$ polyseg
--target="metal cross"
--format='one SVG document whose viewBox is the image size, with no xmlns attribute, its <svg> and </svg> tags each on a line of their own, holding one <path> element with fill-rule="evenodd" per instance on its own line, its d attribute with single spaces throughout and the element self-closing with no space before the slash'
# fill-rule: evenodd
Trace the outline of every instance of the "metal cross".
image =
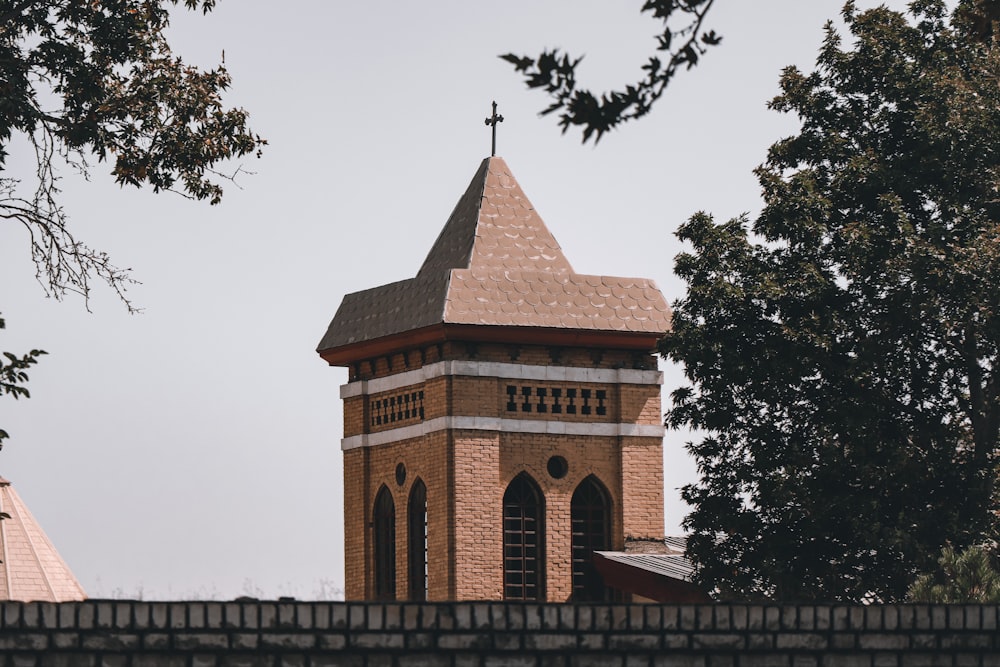
<svg viewBox="0 0 1000 667">
<path fill-rule="evenodd" d="M 485 124 L 488 126 L 492 126 L 492 156 L 496 156 L 496 129 L 497 123 L 505 121 L 504 120 L 503 116 L 497 114 L 497 104 L 494 100 L 492 103 L 492 116 L 485 119 Z"/>
</svg>

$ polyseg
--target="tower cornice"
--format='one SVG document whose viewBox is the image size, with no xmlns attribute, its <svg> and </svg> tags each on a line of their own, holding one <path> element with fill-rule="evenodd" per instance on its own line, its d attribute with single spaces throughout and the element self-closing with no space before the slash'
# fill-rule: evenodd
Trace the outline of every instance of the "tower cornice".
<svg viewBox="0 0 1000 667">
<path fill-rule="evenodd" d="M 653 351 L 661 334 L 648 332 L 628 332 L 587 329 L 567 329 L 536 327 L 483 325 L 438 324 L 375 339 L 319 351 L 320 356 L 331 366 L 347 366 L 358 361 L 389 355 L 408 350 L 446 342 L 504 343 L 515 341 L 520 344 L 568 347 L 600 347 L 649 352 Z"/>
</svg>

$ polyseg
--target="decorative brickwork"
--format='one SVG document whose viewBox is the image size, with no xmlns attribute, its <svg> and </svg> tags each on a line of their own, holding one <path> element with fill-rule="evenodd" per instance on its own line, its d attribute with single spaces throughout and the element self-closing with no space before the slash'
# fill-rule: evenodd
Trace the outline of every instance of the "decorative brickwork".
<svg viewBox="0 0 1000 667">
<path fill-rule="evenodd" d="M 572 599 L 574 563 L 578 574 L 593 548 L 573 543 L 572 497 L 585 478 L 607 493 L 600 519 L 602 535 L 587 542 L 621 550 L 625 535 L 663 538 L 661 376 L 653 351 L 657 338 L 669 329 L 670 311 L 655 284 L 645 279 L 577 274 L 499 157 L 485 160 L 414 278 L 345 296 L 317 351 L 329 363 L 349 367 L 349 382 L 341 388 L 344 410 L 345 531 L 348 599 L 371 599 L 389 589 L 380 585 L 391 568 L 384 554 L 395 554 L 396 598 L 409 600 L 424 593 L 423 571 L 411 567 L 410 549 L 427 549 L 427 600 L 501 600 L 506 596 L 560 602 Z M 538 493 L 537 516 L 505 516 L 505 498 L 514 479 L 528 480 Z M 372 518 L 378 490 L 390 496 L 396 519 L 393 552 L 384 547 L 389 530 Z M 426 529 L 408 520 L 414 480 L 426 488 Z M 592 583 L 576 588 L 591 597 L 599 587 Z M 515 533 L 526 551 L 512 557 Z M 372 548 L 381 526 L 378 556 Z"/>
<path fill-rule="evenodd" d="M 529 473 L 545 495 L 546 600 L 565 601 L 572 597 L 572 557 L 570 500 L 579 483 L 592 474 L 608 491 L 610 506 L 611 549 L 622 549 L 624 536 L 655 537 L 663 534 L 662 443 L 659 433 L 659 383 L 641 384 L 508 381 L 498 376 L 446 374 L 427 366 L 417 375 L 400 374 L 415 381 L 427 374 L 425 381 L 393 387 L 393 375 L 371 380 L 373 388 L 387 382 L 392 388 L 366 396 L 345 388 L 345 444 L 367 433 L 381 437 L 373 445 L 345 450 L 347 598 L 364 599 L 374 596 L 372 537 L 371 511 L 378 489 L 385 485 L 392 493 L 397 517 L 407 516 L 407 503 L 412 483 L 419 477 L 427 487 L 428 599 L 503 599 L 502 496 L 510 481 L 521 472 Z M 408 548 L 412 541 L 402 522 L 395 533 L 399 599 L 409 598 Z M 509 363 L 498 367 L 471 366 L 466 371 L 545 376 L 548 367 Z M 602 429 L 625 423 L 653 428 L 654 436 L 622 436 Z M 587 369 L 554 367 L 557 377 L 589 377 Z M 555 456 L 565 461 L 566 469 L 558 479 L 549 472 L 549 461 Z M 411 418 L 399 417 L 400 396 L 410 396 Z M 398 421 L 385 424 L 385 408 L 396 405 Z M 481 430 L 457 427 L 462 418 L 483 425 Z M 395 471 L 401 463 L 408 473 L 404 484 L 398 484 Z M 558 425 L 558 432 L 539 432 L 536 424 Z M 509 412 L 510 387 L 515 387 L 516 410 Z M 414 404 L 423 410 L 423 419 L 412 414 Z M 606 379 L 618 378 L 618 371 L 608 368 Z M 522 409 L 525 398 L 531 399 L 531 412 Z M 359 409 L 367 412 L 364 421 L 357 418 Z M 429 431 L 414 431 L 415 423 Z"/>
<path fill-rule="evenodd" d="M 554 416 L 564 415 L 568 417 L 579 415 L 583 417 L 604 417 L 608 415 L 608 389 L 572 386 L 536 385 L 516 385 L 506 384 L 505 389 L 506 398 L 505 409 L 507 413 L 523 413 L 550 414 Z"/>
<path fill-rule="evenodd" d="M 415 390 L 401 393 L 396 393 L 377 395 L 369 400 L 369 425 L 371 432 L 399 426 L 424 420 L 424 390 Z"/>
<path fill-rule="evenodd" d="M 1000 637 L 997 605 L 934 606 L 736 605 L 643 605 L 496 603 L 389 604 L 318 602 L 172 602 L 90 601 L 58 603 L 5 603 L 0 606 L 0 662 L 3 667 L 92 667 L 118 665 L 134 667 L 330 667 L 334 666 L 449 667 L 456 665 L 486 665 L 498 667 L 572 667 L 578 665 L 676 667 L 990 667 L 1000 666 Z"/>
</svg>

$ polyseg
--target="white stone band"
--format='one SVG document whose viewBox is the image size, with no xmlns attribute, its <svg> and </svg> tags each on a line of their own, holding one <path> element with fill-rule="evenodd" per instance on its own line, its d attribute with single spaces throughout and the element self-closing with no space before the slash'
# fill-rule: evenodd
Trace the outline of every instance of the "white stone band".
<svg viewBox="0 0 1000 667">
<path fill-rule="evenodd" d="M 652 385 L 663 385 L 663 375 L 661 371 L 626 369 L 598 369 L 578 367 L 529 365 L 510 363 L 453 360 L 438 362 L 413 370 L 385 377 L 352 382 L 341 386 L 341 399 L 394 390 L 421 383 L 433 378 L 444 376 L 472 376 L 522 380 L 617 384 Z"/>
<path fill-rule="evenodd" d="M 666 429 L 661 425 L 622 423 L 594 423 L 465 416 L 446 416 L 411 425 L 374 433 L 357 435 L 341 439 L 342 450 L 382 445 L 422 436 L 432 432 L 448 429 L 459 429 L 542 434 L 617 437 L 615 436 L 663 438 Z"/>
</svg>

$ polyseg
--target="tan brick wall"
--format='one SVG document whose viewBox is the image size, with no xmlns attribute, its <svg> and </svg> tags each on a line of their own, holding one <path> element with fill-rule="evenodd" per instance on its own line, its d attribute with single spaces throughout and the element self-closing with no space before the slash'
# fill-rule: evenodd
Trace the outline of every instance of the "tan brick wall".
<svg viewBox="0 0 1000 667">
<path fill-rule="evenodd" d="M 346 451 L 344 457 L 346 592 L 348 600 L 370 598 L 374 589 L 371 516 L 375 496 L 383 483 L 392 494 L 396 511 L 397 598 L 409 598 L 407 516 L 410 490 L 417 477 L 423 480 L 428 491 L 429 599 L 503 599 L 502 496 L 509 482 L 523 470 L 532 476 L 545 497 L 546 566 L 546 596 L 549 601 L 566 601 L 572 593 L 570 504 L 573 492 L 586 477 L 593 474 L 607 489 L 612 504 L 611 533 L 614 549 L 624 548 L 624 536 L 661 537 L 663 532 L 662 445 L 659 439 L 457 431 L 442 431 L 406 441 Z M 423 390 L 424 421 L 443 416 L 477 416 L 582 422 L 660 424 L 661 418 L 659 386 L 509 380 L 501 378 L 445 376 L 383 394 L 387 396 Z M 631 352 L 520 346 L 447 343 L 355 364 L 351 380 L 387 376 L 444 359 L 474 359 L 499 362 L 603 368 L 656 367 L 652 357 Z M 591 407 L 597 407 L 596 390 L 606 391 L 605 415 L 561 412 L 507 411 L 507 385 L 517 385 L 519 403 L 521 385 L 547 388 L 546 405 L 552 406 L 551 389 L 591 389 Z M 345 436 L 382 431 L 421 422 L 418 418 L 374 427 L 370 422 L 371 400 L 380 396 L 356 396 L 345 401 Z M 566 458 L 570 468 L 564 479 L 553 479 L 546 470 L 547 460 L 556 455 Z M 408 471 L 403 485 L 396 484 L 395 469 L 402 462 Z"/>
<path fill-rule="evenodd" d="M 364 414 L 364 426 L 367 432 L 374 433 L 419 423 L 426 418 L 426 393 L 422 383 L 378 393 L 371 394 L 366 397 L 357 397 L 363 399 L 363 406 L 353 407 L 356 413 L 359 408 L 368 410 Z"/>
<path fill-rule="evenodd" d="M 349 364 L 349 381 L 353 381 L 388 376 L 409 370 L 413 370 L 444 359 L 442 346 L 432 345 L 421 348 L 414 348 L 384 356 L 358 360 Z"/>
<path fill-rule="evenodd" d="M 498 379 L 497 383 L 498 403 L 497 407 L 500 416 L 513 419 L 544 419 L 568 422 L 587 422 L 596 423 L 617 422 L 617 406 L 619 402 L 617 385 L 611 384 Z M 515 387 L 514 402 L 517 408 L 512 411 L 507 409 L 509 400 L 508 387 Z M 606 392 L 603 401 L 597 398 L 597 391 Z M 553 390 L 559 390 L 560 395 L 557 400 L 553 394 Z M 598 407 L 605 407 L 605 414 L 599 414 Z M 553 411 L 557 403 L 561 411 L 557 413 Z M 584 399 L 583 395 L 585 389 L 589 394 L 589 398 Z M 544 396 L 539 395 L 538 389 L 544 390 Z M 530 392 L 527 397 L 524 393 L 525 388 Z M 585 413 L 584 407 L 589 408 L 589 414 Z M 570 389 L 575 396 L 570 397 Z M 528 410 L 523 409 L 527 402 Z M 574 411 L 570 412 L 571 405 Z"/>
<path fill-rule="evenodd" d="M 366 395 L 354 396 L 344 399 L 344 437 L 367 433 L 375 433 L 415 424 L 431 419 L 449 414 L 448 384 L 451 380 L 446 376 L 440 376 L 422 383 L 417 383 L 396 389 Z M 379 407 L 373 405 L 376 401 L 390 403 Z M 419 408 L 423 408 L 423 419 L 419 413 Z M 377 420 L 378 415 L 382 417 L 381 421 Z"/>
<path fill-rule="evenodd" d="M 617 438 L 605 437 L 503 433 L 500 440 L 500 499 L 509 482 L 522 471 L 527 472 L 540 487 L 545 498 L 546 564 L 546 599 L 550 601 L 567 601 L 572 593 L 570 502 L 576 487 L 589 475 L 594 475 L 608 491 L 612 504 L 611 535 L 614 549 L 623 549 L 621 486 L 621 471 Z M 557 455 L 566 458 L 570 468 L 563 479 L 552 479 L 547 470 L 547 461 Z M 662 506 L 659 514 L 662 525 Z"/>
<path fill-rule="evenodd" d="M 626 385 L 540 381 L 468 376 L 440 376 L 424 382 L 366 396 L 356 396 L 344 400 L 344 436 L 384 431 L 448 415 L 498 417 L 513 419 L 544 419 L 568 422 L 662 424 L 659 385 Z M 516 410 L 508 410 L 508 387 L 514 387 Z M 422 420 L 416 412 L 418 406 L 424 409 Z M 381 408 L 372 407 L 375 400 L 384 403 Z M 598 391 L 605 391 L 605 399 L 598 399 Z M 582 394 L 586 389 L 591 397 L 585 401 Z M 559 413 L 552 412 L 557 402 L 561 409 Z M 527 387 L 531 394 L 526 398 L 522 390 Z M 557 389 L 561 392 L 558 400 L 552 393 Z M 538 396 L 538 388 L 544 389 L 545 396 Z M 589 414 L 584 413 L 585 403 L 591 409 Z M 605 414 L 599 414 L 599 406 L 605 407 Z M 375 423 L 377 415 L 382 415 L 381 423 Z M 410 399 L 402 409 L 404 397 Z M 529 410 L 524 410 L 524 402 L 529 403 Z M 575 407 L 575 412 L 568 412 L 571 405 Z M 571 400 L 569 390 L 576 393 Z M 393 420 L 387 418 L 394 411 Z"/>
<path fill-rule="evenodd" d="M 374 590 L 372 513 L 375 497 L 383 483 L 390 492 L 395 505 L 396 529 L 397 599 L 408 599 L 410 595 L 408 577 L 408 504 L 413 485 L 420 478 L 427 488 L 428 522 L 428 597 L 432 600 L 449 599 L 450 525 L 448 462 L 445 432 L 437 432 L 423 437 L 381 446 L 349 450 L 344 453 L 345 493 L 345 525 L 346 599 L 368 599 Z M 396 466 L 402 462 L 406 469 L 406 477 L 402 486 L 396 482 Z"/>
<path fill-rule="evenodd" d="M 345 515 L 344 519 L 345 543 L 345 597 L 349 600 L 365 599 L 369 557 L 366 551 L 370 509 L 367 505 L 358 507 L 359 499 L 367 497 L 365 478 L 367 449 L 354 449 L 344 452 L 344 499 Z"/>
<path fill-rule="evenodd" d="M 366 409 L 367 397 L 363 396 L 357 396 L 348 398 L 343 401 L 344 423 L 344 437 L 349 437 L 367 432 L 366 427 Z"/>
<path fill-rule="evenodd" d="M 497 472 L 500 467 L 499 434 L 494 432 L 454 431 L 455 525 L 455 600 L 502 600 L 503 573 L 502 568 L 502 497 L 504 488 L 499 483 Z"/>
<path fill-rule="evenodd" d="M 545 419 L 570 422 L 660 424 L 662 420 L 659 385 L 624 385 L 593 383 L 540 381 L 467 376 L 452 377 L 452 415 L 482 416 L 518 419 Z M 514 411 L 508 410 L 509 395 L 508 388 L 512 386 L 516 391 L 514 401 L 517 407 Z M 584 402 L 581 392 L 586 389 L 591 393 L 587 403 L 591 409 L 589 416 L 583 412 Z M 572 402 L 576 409 L 575 414 L 567 411 L 571 400 L 566 392 L 571 389 L 577 393 Z M 553 389 L 560 390 L 559 404 L 562 412 L 554 413 L 553 408 L 557 401 L 553 394 Z M 527 399 L 530 409 L 525 411 L 522 406 L 526 401 L 523 392 L 525 386 L 532 392 Z M 602 403 L 597 397 L 597 391 L 607 392 Z M 603 404 L 607 414 L 598 414 L 597 408 Z M 545 389 L 545 396 L 538 396 L 538 388 Z M 539 412 L 539 404 L 544 405 L 544 412 Z M 434 416 L 445 414 L 434 411 Z"/>
<path fill-rule="evenodd" d="M 532 476 L 545 497 L 546 565 L 546 600 L 565 601 L 572 595 L 570 502 L 576 487 L 592 474 L 608 489 L 612 507 L 611 525 L 612 549 L 622 549 L 624 535 L 661 537 L 663 528 L 662 469 L 653 463 L 662 456 L 662 447 L 648 438 L 627 438 L 619 451 L 618 438 L 604 437 L 455 431 L 454 436 L 454 509 L 449 509 L 447 440 L 445 432 L 434 433 L 419 439 L 345 452 L 345 520 L 348 600 L 369 598 L 373 589 L 371 512 L 375 496 L 383 483 L 391 491 L 396 509 L 397 598 L 408 599 L 407 508 L 412 484 L 419 476 L 428 488 L 429 599 L 502 599 L 503 584 L 502 533 L 502 494 L 511 480 L 523 470 Z M 564 479 L 552 479 L 546 468 L 549 458 L 556 455 L 566 458 L 570 468 Z M 407 477 L 402 487 L 396 483 L 394 470 L 401 461 L 407 467 Z M 449 545 L 450 516 L 454 516 L 454 548 Z M 366 498 L 362 514 L 353 498 Z M 454 563 L 455 581 L 451 582 L 448 564 Z"/>
<path fill-rule="evenodd" d="M 663 423 L 663 414 L 661 406 L 661 391 L 658 385 L 627 385 L 620 385 L 619 393 L 620 397 L 620 421 L 626 423 L 647 424 L 651 425 Z"/>
<path fill-rule="evenodd" d="M 452 380 L 452 415 L 482 416 L 491 417 L 502 416 L 499 410 L 498 387 L 497 378 L 464 376 L 454 376 Z"/>
<path fill-rule="evenodd" d="M 622 438 L 622 502 L 627 509 L 624 518 L 623 532 L 626 536 L 660 538 L 664 533 L 663 500 L 663 455 L 662 440 L 658 438 L 634 438 Z"/>
<path fill-rule="evenodd" d="M 428 420 L 449 415 L 450 398 L 449 394 L 450 378 L 446 376 L 442 376 L 433 378 L 422 384 L 425 394 L 425 419 Z"/>
</svg>

